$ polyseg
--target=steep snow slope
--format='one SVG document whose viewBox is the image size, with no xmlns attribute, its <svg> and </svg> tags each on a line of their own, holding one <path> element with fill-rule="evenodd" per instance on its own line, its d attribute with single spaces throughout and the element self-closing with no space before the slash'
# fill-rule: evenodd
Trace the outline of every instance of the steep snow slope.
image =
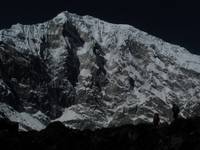
<svg viewBox="0 0 200 150">
<path fill-rule="evenodd" d="M 111 126 L 118 126 L 123 124 L 136 123 L 143 121 L 152 121 L 153 114 L 157 112 L 161 115 L 161 121 L 170 121 L 171 118 L 170 111 L 172 103 L 177 103 L 181 108 L 181 114 L 185 117 L 199 115 L 200 81 L 200 56 L 194 55 L 190 53 L 185 49 L 176 45 L 173 45 L 128 25 L 119 25 L 108 23 L 90 16 L 79 16 L 68 12 L 64 12 L 47 22 L 34 25 L 25 25 L 17 24 L 8 29 L 0 31 L 0 73 L 1 77 L 0 92 L 0 101 L 12 107 L 19 113 L 25 113 L 41 122 L 44 126 L 52 120 L 60 120 L 67 126 L 74 128 L 85 129 L 87 128 L 92 129 Z M 33 117 L 39 112 L 39 117 Z M 33 121 L 34 126 L 39 124 Z"/>
</svg>

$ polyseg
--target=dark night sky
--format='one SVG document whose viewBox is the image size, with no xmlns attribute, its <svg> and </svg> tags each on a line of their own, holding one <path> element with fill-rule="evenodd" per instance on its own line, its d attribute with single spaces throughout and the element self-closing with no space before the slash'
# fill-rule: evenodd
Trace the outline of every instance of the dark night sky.
<svg viewBox="0 0 200 150">
<path fill-rule="evenodd" d="M 193 53 L 200 54 L 199 36 L 200 34 L 200 8 L 198 3 L 191 0 L 133 0 L 125 0 L 121 1 L 117 0 L 103 0 L 99 1 L 93 0 L 36 0 L 9 0 L 1 0 L 0 5 L 0 28 L 7 28 L 16 23 L 19 22 L 23 24 L 31 24 L 45 21 L 54 17 L 59 13 L 66 10 L 81 15 L 91 15 L 113 23 L 129 24 L 134 26 L 149 33 L 157 36 L 169 42 L 181 45 L 181 46 L 185 47 Z"/>
</svg>

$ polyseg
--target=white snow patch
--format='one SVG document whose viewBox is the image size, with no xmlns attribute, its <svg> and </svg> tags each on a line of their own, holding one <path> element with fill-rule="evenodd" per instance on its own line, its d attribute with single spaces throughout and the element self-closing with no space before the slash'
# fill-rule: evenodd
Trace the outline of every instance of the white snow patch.
<svg viewBox="0 0 200 150">
<path fill-rule="evenodd" d="M 60 117 L 53 121 L 59 121 L 63 122 L 71 120 L 82 119 L 82 117 L 78 114 L 72 110 L 71 110 L 67 108 L 66 108 L 61 117 Z"/>
<path fill-rule="evenodd" d="M 29 114 L 24 112 L 20 113 L 16 111 L 11 107 L 6 104 L 2 103 L 0 103 L 0 111 L 3 112 L 6 117 L 12 121 L 17 122 L 19 122 L 21 126 L 22 125 L 29 127 L 35 130 L 40 130 L 45 128 L 45 125 L 44 125 L 38 120 L 34 118 Z M 19 128 L 22 129 L 24 128 Z"/>
<path fill-rule="evenodd" d="M 40 130 L 45 128 L 45 125 L 44 125 L 38 120 L 32 117 L 30 114 L 23 112 L 24 113 L 20 113 L 20 115 L 19 122 L 24 124 L 29 127 L 31 127 L 31 128 L 36 130 Z"/>
<path fill-rule="evenodd" d="M 87 53 L 91 48 L 91 43 L 86 42 L 83 47 L 80 47 L 77 52 L 77 55 L 82 55 Z"/>
<path fill-rule="evenodd" d="M 80 73 L 80 76 L 87 77 L 91 76 L 91 71 L 88 69 L 82 69 Z"/>
</svg>

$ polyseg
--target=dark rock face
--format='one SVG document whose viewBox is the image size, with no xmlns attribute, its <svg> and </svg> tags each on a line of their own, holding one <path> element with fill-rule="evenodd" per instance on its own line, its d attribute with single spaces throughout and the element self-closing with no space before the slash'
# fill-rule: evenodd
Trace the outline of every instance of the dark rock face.
<svg viewBox="0 0 200 150">
<path fill-rule="evenodd" d="M 6 131 L 2 126 L 4 126 L 5 122 L 0 121 L 0 147 L 4 146 L 4 149 L 11 150 L 23 150 L 28 149 L 33 150 L 37 149 L 50 150 L 66 150 L 64 149 L 73 150 L 108 150 L 112 149 L 121 150 L 150 150 L 148 149 L 155 150 L 198 150 L 200 147 L 199 143 L 200 141 L 200 118 L 181 119 L 181 118 L 169 124 L 161 124 L 159 128 L 155 128 L 152 124 L 139 124 L 135 126 L 131 125 L 126 125 L 119 127 L 114 128 L 100 129 L 95 131 L 87 130 L 81 131 L 77 130 L 73 130 L 65 127 L 61 122 L 55 122 L 48 125 L 47 128 L 39 132 L 34 131 L 24 132 L 15 132 L 9 126 Z"/>
<path fill-rule="evenodd" d="M 80 37 L 77 31 L 74 26 L 69 23 L 63 24 L 62 34 L 49 33 L 45 36 L 41 36 L 40 47 L 40 51 L 35 54 L 31 53 L 21 52 L 13 46 L 5 42 L 1 42 L 0 49 L 0 78 L 2 83 L 0 85 L 0 101 L 7 104 L 12 107 L 16 110 L 20 112 L 24 111 L 33 114 L 40 111 L 52 119 L 59 117 L 62 114 L 63 108 L 68 107 L 75 103 L 75 87 L 78 80 L 80 62 L 76 54 L 77 47 L 81 46 L 85 43 Z M 66 47 L 62 47 L 62 56 L 56 56 L 64 58 L 62 62 L 57 62 L 54 57 L 48 49 L 54 48 L 58 48 L 60 46 L 57 42 L 61 37 L 62 35 L 66 43 Z M 49 28 L 54 28 L 55 24 L 51 23 L 50 24 Z M 57 64 L 63 69 L 56 70 Z M 19 38 L 21 41 L 25 40 L 25 38 Z M 22 37 L 23 33 L 17 36 Z M 56 53 L 60 53 L 59 51 Z"/>
<path fill-rule="evenodd" d="M 43 60 L 38 57 L 33 55 L 29 55 L 27 56 L 16 52 L 13 48 L 6 45 L 5 44 L 2 48 L 0 52 L 1 58 L 1 66 L 0 71 L 2 75 L 2 82 L 3 82 L 5 87 L 6 87 L 10 90 L 10 94 L 2 94 L 6 92 L 1 91 L 1 102 L 5 102 L 6 103 L 14 108 L 19 111 L 24 111 L 24 107 L 33 105 L 33 109 L 32 112 L 35 109 L 43 111 L 41 112 L 45 112 L 49 111 L 49 108 L 48 110 L 43 109 L 43 107 L 47 108 L 52 106 L 50 102 L 51 100 L 46 101 L 45 97 L 46 97 L 50 96 L 55 98 L 58 95 L 53 96 L 49 94 L 48 88 L 48 84 L 50 81 L 50 77 L 48 73 L 47 72 L 47 67 L 44 63 Z M 48 103 L 45 105 L 41 106 L 41 102 L 44 103 Z M 7 90 L 1 85 L 2 86 L 1 90 Z M 39 94 L 40 91 L 43 94 Z M 50 108 L 50 110 L 53 109 L 54 108 Z M 60 104 L 62 107 L 61 103 Z M 49 115 L 52 116 L 54 115 Z"/>
<path fill-rule="evenodd" d="M 93 53 L 95 54 L 96 60 L 95 62 L 98 67 L 97 69 L 91 70 L 93 71 L 92 74 L 92 84 L 91 89 L 93 85 L 97 87 L 100 92 L 101 92 L 102 87 L 104 87 L 108 81 L 106 78 L 106 69 L 105 71 L 106 59 L 104 57 L 105 55 L 101 47 L 98 43 L 95 43 L 94 47 L 93 48 Z"/>
<path fill-rule="evenodd" d="M 76 84 L 78 81 L 78 76 L 80 72 L 79 68 L 80 66 L 79 58 L 78 57 L 76 53 L 77 49 L 75 48 L 83 46 L 84 42 L 81 38 L 77 30 L 71 23 L 68 22 L 64 24 L 63 28 L 64 28 L 62 33 L 65 39 L 66 37 L 67 39 L 70 44 L 68 48 L 69 48 L 68 52 L 68 56 L 66 57 L 64 67 L 65 65 L 66 71 L 66 75 L 73 86 L 76 86 Z"/>
</svg>

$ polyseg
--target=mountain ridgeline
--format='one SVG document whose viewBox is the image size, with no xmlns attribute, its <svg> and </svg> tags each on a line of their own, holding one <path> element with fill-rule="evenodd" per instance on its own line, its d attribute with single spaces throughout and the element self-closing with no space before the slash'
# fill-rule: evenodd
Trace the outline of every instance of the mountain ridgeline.
<svg viewBox="0 0 200 150">
<path fill-rule="evenodd" d="M 19 122 L 19 126 L 20 130 L 39 130 L 43 129 L 52 121 L 60 121 L 66 126 L 76 129 L 95 129 L 148 122 L 152 122 L 153 114 L 160 113 L 161 122 L 171 122 L 171 104 L 176 103 L 180 108 L 182 117 L 190 117 L 199 115 L 200 83 L 200 56 L 194 55 L 190 53 L 184 48 L 171 44 L 128 25 L 119 25 L 108 23 L 90 16 L 79 16 L 66 11 L 46 22 L 33 25 L 14 25 L 9 29 L 0 30 L 0 118 L 6 118 L 12 121 Z"/>
</svg>

